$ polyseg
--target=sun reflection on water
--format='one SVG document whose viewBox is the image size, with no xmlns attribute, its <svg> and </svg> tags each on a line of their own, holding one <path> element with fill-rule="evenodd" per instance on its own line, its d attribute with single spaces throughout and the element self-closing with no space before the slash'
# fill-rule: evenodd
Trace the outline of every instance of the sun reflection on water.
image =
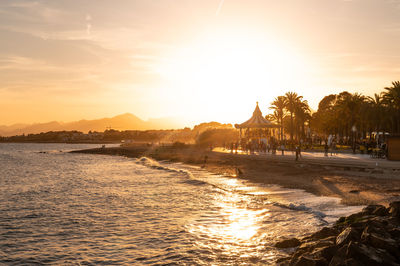
<svg viewBox="0 0 400 266">
<path fill-rule="evenodd" d="M 262 229 L 264 219 L 270 215 L 269 210 L 265 208 L 253 208 L 253 198 L 249 195 L 229 191 L 225 191 L 214 196 L 210 204 L 210 209 L 205 211 L 190 224 L 188 229 L 190 233 L 196 237 L 196 246 L 212 250 L 216 250 L 228 256 L 237 256 L 242 258 L 244 255 L 248 257 L 254 257 L 265 256 L 265 249 L 263 242 L 265 239 L 265 233 Z M 224 184 L 236 190 L 242 184 L 235 179 L 225 179 Z M 254 251 L 249 253 L 249 248 Z"/>
<path fill-rule="evenodd" d="M 257 213 L 253 211 L 242 208 L 235 207 L 232 203 L 234 202 L 226 202 L 224 198 L 216 199 L 216 204 L 220 209 L 220 213 L 224 218 L 224 223 L 209 226 L 208 229 L 210 231 L 211 235 L 218 236 L 221 238 L 231 240 L 248 240 L 256 234 L 258 229 L 257 222 Z M 236 195 L 232 195 L 231 200 L 233 201 L 237 200 L 238 196 Z"/>
</svg>

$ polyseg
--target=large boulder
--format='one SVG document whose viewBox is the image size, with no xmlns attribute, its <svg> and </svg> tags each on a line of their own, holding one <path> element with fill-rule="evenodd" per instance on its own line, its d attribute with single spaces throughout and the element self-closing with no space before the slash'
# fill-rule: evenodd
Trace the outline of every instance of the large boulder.
<svg viewBox="0 0 400 266">
<path fill-rule="evenodd" d="M 341 246 L 346 244 L 353 240 L 353 241 L 359 239 L 360 234 L 358 230 L 354 228 L 350 227 L 348 227 L 340 233 L 336 238 L 336 244 L 337 246 Z"/>
<path fill-rule="evenodd" d="M 346 265 L 345 262 L 346 258 L 345 257 L 347 249 L 347 246 L 341 246 L 336 252 L 330 261 L 329 266 L 333 266 Z"/>
<path fill-rule="evenodd" d="M 387 210 L 384 206 L 380 205 L 369 205 L 362 209 L 363 216 L 364 215 L 375 215 L 382 216 L 387 214 Z"/>
<path fill-rule="evenodd" d="M 312 253 L 310 254 L 315 258 L 323 258 L 329 262 L 336 253 L 338 249 L 336 245 L 330 245 L 332 246 L 327 246 L 314 249 Z"/>
<path fill-rule="evenodd" d="M 370 224 L 368 224 L 364 229 L 361 235 L 361 239 L 362 239 L 364 235 L 373 234 L 375 234 L 383 238 L 391 238 L 391 235 L 385 227 L 381 227 L 374 223 Z"/>
<path fill-rule="evenodd" d="M 364 214 L 362 215 L 369 215 L 373 214 L 376 210 L 382 208 L 382 207 L 386 209 L 385 206 L 379 205 L 369 205 L 364 208 L 363 208 L 361 212 Z"/>
<path fill-rule="evenodd" d="M 361 238 L 361 241 L 365 244 L 372 247 L 385 250 L 392 254 L 394 256 L 400 258 L 400 251 L 399 246 L 394 239 L 392 239 L 388 233 L 384 232 L 386 234 L 380 234 L 374 233 L 375 230 L 368 227 L 363 231 Z"/>
<path fill-rule="evenodd" d="M 280 248 L 291 248 L 299 246 L 302 243 L 296 238 L 290 238 L 292 239 L 287 239 L 279 242 L 275 244 L 275 247 Z"/>
<path fill-rule="evenodd" d="M 358 242 L 352 241 L 348 244 L 346 254 L 346 258 L 350 258 L 365 265 L 399 265 L 396 263 L 396 259 L 387 252 L 385 250 L 379 249 L 374 248 Z"/>
<path fill-rule="evenodd" d="M 298 251 L 308 252 L 312 251 L 317 248 L 319 248 L 331 246 L 335 244 L 335 242 L 331 240 L 321 239 L 323 240 L 314 241 L 304 242 L 298 247 Z"/>
<path fill-rule="evenodd" d="M 324 239 L 332 236 L 336 236 L 339 232 L 338 233 L 337 229 L 328 227 L 323 227 L 322 229 L 318 231 L 311 235 L 311 238 L 314 239 Z"/>
</svg>

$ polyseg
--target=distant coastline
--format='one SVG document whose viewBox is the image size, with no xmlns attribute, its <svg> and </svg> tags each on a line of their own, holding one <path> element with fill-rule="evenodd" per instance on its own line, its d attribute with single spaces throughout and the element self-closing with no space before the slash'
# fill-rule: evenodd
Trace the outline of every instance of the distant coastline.
<svg viewBox="0 0 400 266">
<path fill-rule="evenodd" d="M 78 141 L 4 141 L 0 140 L 0 143 L 43 143 L 50 144 L 54 143 L 75 144 L 120 144 L 120 142 L 118 141 Z"/>
</svg>

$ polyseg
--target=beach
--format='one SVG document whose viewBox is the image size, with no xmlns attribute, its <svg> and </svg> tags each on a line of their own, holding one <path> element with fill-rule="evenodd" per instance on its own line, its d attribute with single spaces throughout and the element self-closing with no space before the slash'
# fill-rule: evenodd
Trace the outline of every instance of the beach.
<svg viewBox="0 0 400 266">
<path fill-rule="evenodd" d="M 381 204 L 387 206 L 391 202 L 400 199 L 400 164 L 396 162 L 389 162 L 381 159 L 378 164 L 373 160 L 360 161 L 341 158 L 302 158 L 296 162 L 290 152 L 285 156 L 268 154 L 264 155 L 256 155 L 238 154 L 206 150 L 191 146 L 155 146 L 138 145 L 136 146 L 87 149 L 73 152 L 98 154 L 119 155 L 130 157 L 140 157 L 144 156 L 153 158 L 157 160 L 164 160 L 200 166 L 213 173 L 234 176 L 254 182 L 265 184 L 275 184 L 286 188 L 301 189 L 319 196 L 339 197 L 342 204 L 351 205 Z"/>
</svg>

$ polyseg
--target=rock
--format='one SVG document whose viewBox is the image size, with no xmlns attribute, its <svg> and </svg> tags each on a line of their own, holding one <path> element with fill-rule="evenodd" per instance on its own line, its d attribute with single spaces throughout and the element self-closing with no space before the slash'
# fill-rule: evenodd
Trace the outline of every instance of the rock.
<svg viewBox="0 0 400 266">
<path fill-rule="evenodd" d="M 367 219 L 364 219 L 360 220 L 356 222 L 350 223 L 349 226 L 357 230 L 362 231 L 368 224 L 369 220 Z"/>
<path fill-rule="evenodd" d="M 337 234 L 334 235 L 330 237 L 325 238 L 322 240 L 326 241 L 329 241 L 333 243 L 333 245 L 336 241 L 336 238 Z"/>
<path fill-rule="evenodd" d="M 314 258 L 306 256 L 300 256 L 302 257 L 298 258 L 297 262 L 294 263 L 294 265 L 299 266 L 308 266 L 327 265 L 328 263 L 326 259 L 322 258 Z"/>
<path fill-rule="evenodd" d="M 396 202 L 392 202 L 388 205 L 390 206 L 389 211 L 390 215 L 394 217 L 400 218 L 400 201 L 394 201 Z"/>
<path fill-rule="evenodd" d="M 388 209 L 387 209 L 383 206 L 381 206 L 377 208 L 372 212 L 372 215 L 382 216 L 386 216 L 388 213 Z"/>
<path fill-rule="evenodd" d="M 289 265 L 293 265 L 297 262 L 298 258 L 302 256 L 302 255 L 306 253 L 306 251 L 304 250 L 297 250 L 291 257 L 290 262 L 289 260 Z"/>
<path fill-rule="evenodd" d="M 345 255 L 347 250 L 347 246 L 342 246 L 342 247 L 338 249 L 336 253 L 332 258 L 330 261 L 329 266 L 333 266 L 346 265 L 345 262 Z"/>
<path fill-rule="evenodd" d="M 341 217 L 337 220 L 336 224 L 341 224 L 345 222 L 346 221 L 346 217 Z"/>
<path fill-rule="evenodd" d="M 388 232 L 391 236 L 391 237 L 396 239 L 400 239 L 400 228 L 394 228 L 388 231 Z"/>
<path fill-rule="evenodd" d="M 396 265 L 396 259 L 384 250 L 376 249 L 360 243 L 351 241 L 347 246 L 346 257 L 348 259 L 353 259 L 358 262 L 360 262 L 366 265 Z"/>
<path fill-rule="evenodd" d="M 336 256 L 333 257 L 329 263 L 329 266 L 339 266 L 346 265 L 345 262 L 345 261 L 344 257 L 336 255 Z"/>
<path fill-rule="evenodd" d="M 382 208 L 386 210 L 386 208 L 384 206 L 380 205 L 370 205 L 366 206 L 366 207 L 362 209 L 362 213 L 365 215 L 371 215 L 378 210 L 381 210 Z"/>
<path fill-rule="evenodd" d="M 369 231 L 372 231 L 367 229 L 369 228 L 366 228 L 363 233 L 361 237 L 361 240 L 363 243 L 376 248 L 383 249 L 387 251 L 396 257 L 400 257 L 400 252 L 399 247 L 396 242 L 396 241 L 389 237 L 378 235 Z"/>
<path fill-rule="evenodd" d="M 373 225 L 381 228 L 385 227 L 389 224 L 388 217 L 386 216 L 376 216 L 376 217 L 371 218 L 368 220 L 368 224 L 371 225 Z M 389 213 L 385 214 L 387 215 Z"/>
<path fill-rule="evenodd" d="M 345 222 L 350 223 L 348 222 L 352 223 L 356 221 L 361 219 L 364 215 L 365 216 L 364 212 L 358 212 L 360 213 L 356 213 L 351 215 L 347 217 L 346 216 Z"/>
<path fill-rule="evenodd" d="M 317 257 L 327 259 L 325 260 L 330 261 L 335 254 L 337 250 L 337 246 L 333 245 L 332 246 L 328 246 L 314 249 L 314 250 L 312 253 L 313 257 Z"/>
<path fill-rule="evenodd" d="M 375 224 L 369 224 L 369 225 L 365 227 L 361 235 L 361 240 L 365 234 L 366 235 L 373 233 L 381 237 L 382 238 L 391 238 L 391 236 L 386 230 L 384 227 L 380 227 Z"/>
<path fill-rule="evenodd" d="M 275 244 L 275 247 L 280 248 L 291 248 L 299 246 L 302 243 L 296 238 L 290 238 L 292 239 L 287 239 L 279 242 Z"/>
<path fill-rule="evenodd" d="M 344 265 L 400 265 L 400 201 L 390 203 L 390 208 L 386 208 L 381 205 L 370 205 L 364 208 L 361 212 L 345 217 L 340 218 L 336 223 L 333 228 L 326 227 L 315 233 L 300 240 L 300 244 L 295 253 L 291 255 L 290 260 L 284 260 L 285 265 L 329 265 L 333 266 Z"/>
<path fill-rule="evenodd" d="M 345 221 L 343 224 L 345 225 L 349 225 L 361 223 L 365 223 L 369 219 L 377 216 L 365 214 L 364 212 L 360 212 L 351 215 L 347 217 L 346 217 Z"/>
<path fill-rule="evenodd" d="M 335 236 L 339 233 L 338 232 L 336 229 L 327 227 L 323 227 L 322 229 L 315 233 L 311 235 L 311 238 L 316 239 L 324 239 L 328 237 Z"/>
<path fill-rule="evenodd" d="M 358 239 L 359 232 L 355 229 L 351 227 L 348 227 L 340 233 L 336 238 L 336 245 L 339 246 L 349 243 L 351 240 L 355 240 Z"/>
<path fill-rule="evenodd" d="M 349 258 L 349 259 L 344 260 L 344 265 L 348 266 L 352 265 L 350 266 L 364 266 L 364 264 L 358 261 L 353 258 Z"/>
<path fill-rule="evenodd" d="M 281 258 L 280 258 L 276 260 L 276 264 L 283 265 L 284 265 L 285 261 L 286 262 L 288 263 L 290 259 L 290 257 L 283 257 Z"/>
<path fill-rule="evenodd" d="M 317 240 L 319 241 L 314 241 L 306 242 L 302 243 L 298 248 L 298 251 L 309 252 L 317 248 L 327 247 L 330 246 L 334 245 L 334 243 L 333 241 L 323 240 Z"/>
</svg>

